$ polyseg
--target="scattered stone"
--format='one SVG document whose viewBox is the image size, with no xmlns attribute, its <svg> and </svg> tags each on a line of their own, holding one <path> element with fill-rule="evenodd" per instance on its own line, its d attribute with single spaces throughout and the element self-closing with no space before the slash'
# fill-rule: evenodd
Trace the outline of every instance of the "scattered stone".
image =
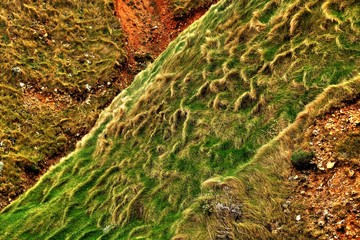
<svg viewBox="0 0 360 240">
<path fill-rule="evenodd" d="M 325 221 L 321 220 L 319 220 L 318 223 L 319 227 L 322 227 L 320 228 L 324 227 L 325 223 Z"/>
<path fill-rule="evenodd" d="M 326 166 L 328 170 L 329 169 L 333 169 L 336 163 L 337 162 L 330 162 L 332 161 L 328 162 Z"/>
<path fill-rule="evenodd" d="M 21 68 L 17 66 L 12 68 L 12 72 L 15 74 L 18 74 L 22 72 Z"/>
<path fill-rule="evenodd" d="M 350 169 L 350 170 L 347 171 L 347 176 L 351 178 L 354 178 L 355 176 L 355 171 Z"/>
<path fill-rule="evenodd" d="M 290 214 L 291 213 L 289 209 L 285 209 L 284 212 L 286 214 Z"/>
<path fill-rule="evenodd" d="M 301 215 L 297 215 L 296 217 L 296 221 L 300 221 L 301 219 Z"/>
<path fill-rule="evenodd" d="M 91 91 L 91 87 L 92 88 L 89 84 L 86 84 L 85 87 L 88 91 Z"/>
<path fill-rule="evenodd" d="M 286 209 L 290 206 L 291 202 L 292 201 L 288 200 L 283 204 L 282 203 L 282 207 L 285 209 Z"/>
<path fill-rule="evenodd" d="M 322 165 L 318 164 L 320 165 L 317 165 L 318 169 L 322 171 L 325 171 L 325 169 Z"/>
</svg>

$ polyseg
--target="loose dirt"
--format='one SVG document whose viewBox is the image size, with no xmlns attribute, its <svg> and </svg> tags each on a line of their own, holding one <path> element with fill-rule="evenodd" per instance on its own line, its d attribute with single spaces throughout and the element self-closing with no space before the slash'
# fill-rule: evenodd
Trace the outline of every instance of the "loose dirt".
<svg viewBox="0 0 360 240">
<path fill-rule="evenodd" d="M 209 6 L 200 7 L 190 12 L 190 14 L 179 19 L 175 15 L 168 0 L 150 0 L 144 1 L 122 0 L 116 0 L 115 8 L 116 10 L 116 15 L 120 20 L 122 28 L 126 35 L 127 40 L 125 43 L 126 54 L 128 58 L 127 65 L 131 73 L 135 73 L 144 68 L 146 64 L 156 58 L 176 36 L 192 23 L 203 15 L 207 10 Z"/>
<path fill-rule="evenodd" d="M 305 235 L 309 239 L 360 239 L 360 136 L 360 100 L 345 107 L 333 110 L 316 120 L 313 125 L 308 128 L 305 134 L 305 140 L 308 144 L 309 150 L 314 152 L 315 156 L 313 160 L 314 165 L 314 169 L 308 171 L 298 172 L 294 172 L 290 179 L 297 184 L 294 194 L 285 204 L 285 211 L 292 214 L 297 226 L 297 231 L 304 231 Z M 295 210 L 295 212 L 291 211 L 291 205 L 301 205 L 300 209 Z"/>
</svg>

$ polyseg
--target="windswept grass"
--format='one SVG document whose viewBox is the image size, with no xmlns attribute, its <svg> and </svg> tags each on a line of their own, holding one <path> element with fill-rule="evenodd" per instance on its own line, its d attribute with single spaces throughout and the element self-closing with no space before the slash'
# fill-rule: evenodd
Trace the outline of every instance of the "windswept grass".
<svg viewBox="0 0 360 240">
<path fill-rule="evenodd" d="M 193 13 L 194 11 L 195 10 L 201 8 L 208 7 L 215 2 L 218 2 L 215 0 L 171 0 L 171 8 L 172 6 L 174 12 L 174 16 L 177 18 L 181 18 L 185 17 L 185 16 Z"/>
<path fill-rule="evenodd" d="M 207 14 L 179 36 L 155 62 L 137 76 L 132 85 L 115 98 L 107 110 L 102 113 L 95 128 L 79 144 L 77 150 L 44 176 L 36 186 L 2 212 L 0 229 L 4 239 L 14 238 L 25 239 L 191 239 L 270 239 L 275 237 L 276 225 L 288 221 L 280 206 L 287 194 L 288 186 L 285 176 L 289 170 L 292 149 L 306 124 L 328 107 L 348 98 L 359 96 L 359 4 L 355 1 L 330 1 L 341 12 L 334 15 L 325 1 L 262 1 L 258 0 L 246 1 L 223 0 L 211 8 Z M 342 20 L 337 22 L 331 16 L 338 18 L 339 13 Z"/>
<path fill-rule="evenodd" d="M 10 201 L 20 194 L 28 184 L 25 175 L 31 176 L 39 173 L 40 169 L 44 167 L 46 161 L 56 158 L 73 149 L 76 141 L 92 127 L 100 111 L 120 92 L 120 85 L 113 82 L 118 78 L 119 68 L 125 57 L 122 50 L 122 34 L 118 20 L 114 15 L 113 1 L 84 1 L 66 0 L 44 1 L 17 1 L 3 0 L 0 4 L 0 50 L 1 54 L 0 89 L 0 161 L 5 165 L 0 175 L 0 201 Z"/>
</svg>

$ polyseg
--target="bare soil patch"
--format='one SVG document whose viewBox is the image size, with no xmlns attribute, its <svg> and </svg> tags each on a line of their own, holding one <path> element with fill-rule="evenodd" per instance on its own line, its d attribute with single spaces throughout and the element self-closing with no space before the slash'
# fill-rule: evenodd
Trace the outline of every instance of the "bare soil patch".
<svg viewBox="0 0 360 240">
<path fill-rule="evenodd" d="M 305 134 L 305 140 L 309 147 L 309 150 L 315 152 L 315 157 L 313 158 L 314 168 L 307 171 L 295 171 L 289 179 L 297 184 L 294 194 L 284 205 L 284 210 L 293 216 L 295 224 L 294 233 L 298 232 L 303 234 L 310 239 L 360 239 L 360 125 L 360 100 L 338 109 L 335 109 L 323 116 L 316 119 L 313 125 L 308 128 Z M 293 211 L 292 205 L 302 207 Z"/>
</svg>

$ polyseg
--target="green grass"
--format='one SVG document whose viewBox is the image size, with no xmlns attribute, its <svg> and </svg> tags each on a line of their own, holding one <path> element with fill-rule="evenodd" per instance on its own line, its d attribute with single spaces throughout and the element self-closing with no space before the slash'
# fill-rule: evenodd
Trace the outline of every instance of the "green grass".
<svg viewBox="0 0 360 240">
<path fill-rule="evenodd" d="M 181 34 L 155 62 L 137 76 L 133 84 L 116 97 L 112 103 L 100 116 L 95 127 L 78 145 L 77 150 L 46 174 L 35 187 L 4 210 L 0 215 L 2 238 L 7 239 L 59 238 L 80 239 L 80 233 L 90 239 L 169 239 L 175 236 L 179 239 L 213 239 L 224 237 L 235 239 L 269 239 L 277 237 L 268 226 L 272 223 L 289 221 L 282 211 L 281 204 L 288 194 L 288 184 L 285 177 L 290 168 L 291 152 L 309 121 L 325 109 L 339 101 L 359 95 L 359 58 L 357 58 L 359 43 L 352 40 L 360 38 L 359 20 L 356 14 L 360 6 L 353 1 L 341 1 L 343 21 L 335 21 L 327 5 L 321 1 L 237 1 L 223 0 L 211 8 L 207 14 Z M 341 37 L 354 43 L 345 47 L 338 42 Z M 230 207 L 241 212 L 240 217 L 236 217 L 229 211 Z M 260 15 L 269 14 L 269 7 L 273 16 L 260 20 Z M 203 210 L 207 203 L 207 209 L 216 209 L 211 213 Z"/>
</svg>

